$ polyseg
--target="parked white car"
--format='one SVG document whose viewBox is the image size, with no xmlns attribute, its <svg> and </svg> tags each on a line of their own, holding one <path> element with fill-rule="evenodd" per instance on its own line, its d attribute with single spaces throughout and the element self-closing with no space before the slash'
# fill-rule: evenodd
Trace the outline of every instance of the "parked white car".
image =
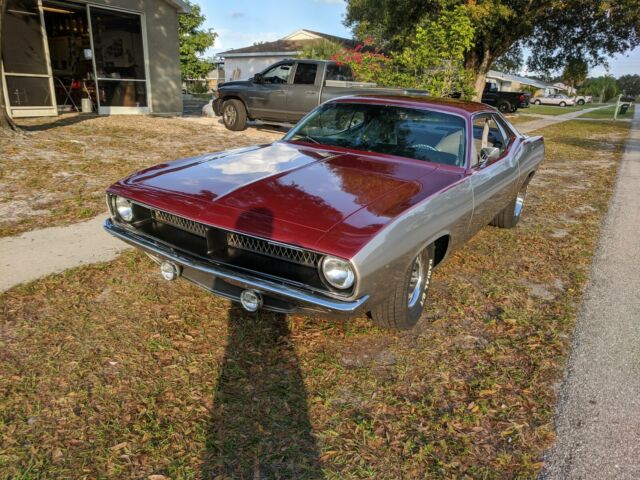
<svg viewBox="0 0 640 480">
<path fill-rule="evenodd" d="M 577 105 L 583 105 L 586 103 L 592 103 L 592 96 L 578 95 L 573 98 L 573 99 Z"/>
<path fill-rule="evenodd" d="M 563 94 L 550 94 L 552 95 L 537 97 L 532 100 L 535 105 L 539 105 L 543 104 L 548 105 L 557 105 L 562 107 L 567 106 L 574 106 L 575 104 L 574 99 Z"/>
</svg>

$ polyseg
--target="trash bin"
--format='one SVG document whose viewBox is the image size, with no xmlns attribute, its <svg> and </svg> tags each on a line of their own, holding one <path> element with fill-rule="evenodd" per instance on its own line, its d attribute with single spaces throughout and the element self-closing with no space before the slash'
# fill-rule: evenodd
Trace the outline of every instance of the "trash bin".
<svg viewBox="0 0 640 480">
<path fill-rule="evenodd" d="M 630 104 L 628 103 L 623 103 L 622 105 L 621 103 L 619 110 L 619 114 L 622 115 L 626 114 Z"/>
<path fill-rule="evenodd" d="M 91 113 L 92 111 L 92 103 L 91 99 L 87 98 L 82 98 L 81 101 L 81 109 L 82 113 Z"/>
</svg>

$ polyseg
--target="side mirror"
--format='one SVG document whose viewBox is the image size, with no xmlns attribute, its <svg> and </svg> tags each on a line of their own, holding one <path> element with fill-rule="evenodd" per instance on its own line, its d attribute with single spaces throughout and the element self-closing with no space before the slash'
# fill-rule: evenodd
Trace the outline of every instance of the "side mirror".
<svg viewBox="0 0 640 480">
<path fill-rule="evenodd" d="M 479 163 L 480 168 L 484 168 L 491 162 L 497 160 L 500 156 L 500 149 L 496 147 L 486 147 L 481 149 L 480 154 L 480 165 Z"/>
<path fill-rule="evenodd" d="M 253 82 L 259 84 L 263 83 L 263 75 L 260 73 L 256 73 L 253 78 Z"/>
</svg>

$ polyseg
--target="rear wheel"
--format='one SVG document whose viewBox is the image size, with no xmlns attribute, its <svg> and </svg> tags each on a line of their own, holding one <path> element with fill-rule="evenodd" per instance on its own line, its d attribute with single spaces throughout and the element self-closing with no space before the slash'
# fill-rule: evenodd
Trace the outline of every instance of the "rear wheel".
<svg viewBox="0 0 640 480">
<path fill-rule="evenodd" d="M 535 100 L 534 103 L 536 105 L 541 105 L 541 101 L 539 100 Z"/>
<path fill-rule="evenodd" d="M 497 214 L 491 222 L 491 225 L 501 228 L 514 228 L 518 223 L 521 217 L 525 202 L 527 189 L 531 176 L 524 182 L 524 183 L 515 197 L 501 212 Z"/>
<path fill-rule="evenodd" d="M 243 103 L 239 100 L 235 99 L 231 99 L 223 103 L 222 111 L 223 121 L 226 128 L 233 131 L 240 131 L 246 129 L 247 116 L 247 112 Z"/>
<path fill-rule="evenodd" d="M 560 102 L 559 106 L 564 107 L 566 106 L 566 102 L 562 101 L 564 102 Z"/>
<path fill-rule="evenodd" d="M 510 103 L 506 100 L 502 100 L 497 103 L 496 107 L 500 112 L 504 113 L 508 113 L 510 112 L 512 107 Z"/>
<path fill-rule="evenodd" d="M 418 254 L 409 266 L 402 281 L 393 290 L 387 299 L 375 307 L 370 313 L 375 324 L 381 327 L 390 329 L 405 330 L 411 329 L 418 321 L 423 311 L 431 281 L 435 255 L 435 246 L 431 244 Z"/>
<path fill-rule="evenodd" d="M 577 105 L 583 105 L 585 104 L 585 100 L 581 99 L 579 99 L 577 103 L 579 104 Z"/>
</svg>

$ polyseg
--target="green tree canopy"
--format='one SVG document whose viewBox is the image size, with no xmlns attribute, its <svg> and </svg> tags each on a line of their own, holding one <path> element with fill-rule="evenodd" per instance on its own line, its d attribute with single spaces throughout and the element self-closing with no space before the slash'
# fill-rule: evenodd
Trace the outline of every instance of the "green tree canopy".
<svg viewBox="0 0 640 480">
<path fill-rule="evenodd" d="M 181 70 L 183 78 L 193 79 L 202 78 L 213 68 L 213 64 L 202 57 L 206 50 L 214 45 L 217 34 L 211 29 L 203 29 L 201 28 L 207 18 L 202 14 L 200 6 L 188 0 L 185 1 L 191 9 L 190 13 L 179 15 L 178 22 L 179 50 L 181 66 Z"/>
<path fill-rule="evenodd" d="M 614 98 L 619 92 L 615 77 L 608 75 L 598 77 L 588 78 L 579 89 L 579 93 L 596 97 L 601 101 L 605 102 Z"/>
<path fill-rule="evenodd" d="M 637 0 L 545 0 L 538 1 L 514 0 L 347 0 L 347 12 L 344 25 L 350 26 L 360 38 L 373 37 L 384 49 L 401 50 L 410 44 L 415 27 L 426 20 L 438 21 L 444 13 L 462 5 L 467 10 L 475 32 L 473 42 L 474 46 L 465 53 L 465 66 L 476 74 L 476 91 L 481 91 L 484 84 L 486 73 L 497 59 L 501 57 L 518 43 L 532 52 L 527 65 L 532 71 L 554 70 L 560 68 L 573 58 L 579 58 L 591 65 L 604 63 L 608 56 L 631 49 L 640 43 L 640 11 Z"/>
<path fill-rule="evenodd" d="M 586 62 L 580 59 L 575 58 L 570 60 L 564 68 L 561 77 L 564 82 L 574 88 L 583 83 L 587 79 L 589 68 Z"/>
<path fill-rule="evenodd" d="M 300 55 L 300 58 L 312 59 L 327 60 L 331 58 L 343 50 L 343 45 L 324 39 L 318 42 L 314 42 L 304 47 Z"/>
<path fill-rule="evenodd" d="M 636 96 L 640 95 L 640 75 L 636 74 L 631 75 L 624 75 L 618 78 L 617 83 L 618 87 L 623 93 L 627 95 Z"/>
</svg>

